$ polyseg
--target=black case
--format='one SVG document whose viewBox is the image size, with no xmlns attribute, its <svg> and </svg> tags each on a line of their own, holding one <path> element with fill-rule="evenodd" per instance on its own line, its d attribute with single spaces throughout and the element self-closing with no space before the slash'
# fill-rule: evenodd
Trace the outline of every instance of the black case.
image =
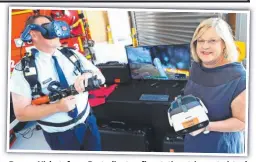
<svg viewBox="0 0 256 162">
<path fill-rule="evenodd" d="M 152 134 L 151 136 L 152 130 L 149 128 L 140 128 L 142 129 L 128 127 L 128 126 L 121 122 L 109 122 L 111 123 L 99 125 L 99 130 L 101 137 L 102 152 L 103 151 L 130 151 L 143 152 L 150 151 L 151 149 L 151 142 Z"/>
<path fill-rule="evenodd" d="M 110 61 L 112 62 L 103 63 L 105 64 L 100 64 L 96 65 L 101 71 L 104 76 L 106 80 L 106 84 L 123 83 L 129 83 L 131 80 L 128 66 L 127 64 L 123 64 L 115 61 Z"/>
<path fill-rule="evenodd" d="M 164 83 L 160 82 L 157 88 L 154 86 L 149 86 L 156 83 L 156 81 L 146 81 L 148 82 L 140 81 L 133 81 L 133 84 L 126 84 L 120 85 L 116 88 L 114 92 L 109 95 L 106 99 L 106 103 L 93 108 L 96 116 L 98 120 L 109 120 L 122 121 L 126 123 L 138 124 L 145 125 L 152 125 L 154 129 L 157 128 L 161 129 L 166 132 L 170 131 L 172 130 L 169 123 L 168 119 L 168 115 L 167 115 L 170 104 L 173 99 L 180 94 L 180 90 L 184 87 L 182 82 L 181 87 L 170 88 L 171 83 L 175 83 L 176 82 Z M 144 101 L 139 100 L 142 94 L 162 94 L 170 96 L 168 102 Z"/>
<path fill-rule="evenodd" d="M 176 135 L 174 132 L 173 134 L 169 134 L 165 135 L 164 140 L 163 138 L 163 142 L 162 151 L 165 152 L 184 152 L 184 140 L 183 136 Z"/>
</svg>

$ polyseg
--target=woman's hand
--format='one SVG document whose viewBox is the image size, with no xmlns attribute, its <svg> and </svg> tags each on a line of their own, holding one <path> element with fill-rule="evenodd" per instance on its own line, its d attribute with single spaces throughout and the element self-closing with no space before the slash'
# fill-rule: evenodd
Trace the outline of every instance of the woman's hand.
<svg viewBox="0 0 256 162">
<path fill-rule="evenodd" d="M 201 128 L 201 129 L 191 132 L 190 135 L 195 136 L 205 131 L 205 128 Z"/>
</svg>

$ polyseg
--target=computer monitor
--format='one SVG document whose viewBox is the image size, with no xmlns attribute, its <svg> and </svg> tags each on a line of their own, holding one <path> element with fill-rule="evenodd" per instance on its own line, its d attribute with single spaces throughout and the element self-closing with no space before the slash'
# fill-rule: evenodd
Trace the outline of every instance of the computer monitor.
<svg viewBox="0 0 256 162">
<path fill-rule="evenodd" d="M 189 44 L 178 44 L 176 45 L 166 45 L 144 46 L 140 46 L 135 48 L 131 46 L 127 46 L 126 49 L 127 54 L 128 62 L 130 69 L 132 79 L 141 79 L 164 80 L 187 80 L 189 75 L 190 61 L 191 61 L 190 56 L 190 51 Z"/>
</svg>

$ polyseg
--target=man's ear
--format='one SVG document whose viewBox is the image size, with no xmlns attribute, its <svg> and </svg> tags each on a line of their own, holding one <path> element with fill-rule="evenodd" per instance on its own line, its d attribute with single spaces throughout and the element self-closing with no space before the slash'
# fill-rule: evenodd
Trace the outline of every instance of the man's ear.
<svg viewBox="0 0 256 162">
<path fill-rule="evenodd" d="M 35 32 L 34 31 L 30 31 L 30 33 L 32 40 L 35 40 L 37 37 Z"/>
</svg>

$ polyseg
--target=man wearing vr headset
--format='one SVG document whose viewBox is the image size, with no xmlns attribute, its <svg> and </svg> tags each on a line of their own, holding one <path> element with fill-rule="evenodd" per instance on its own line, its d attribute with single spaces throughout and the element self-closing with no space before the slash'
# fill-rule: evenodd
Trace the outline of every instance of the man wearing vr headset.
<svg viewBox="0 0 256 162">
<path fill-rule="evenodd" d="M 97 67 L 96 67 L 81 54 L 74 50 L 72 50 L 79 60 L 84 69 L 87 70 L 93 71 L 93 73 L 76 74 L 76 69 L 69 59 L 60 52 L 61 45 L 59 37 L 51 38 L 47 37 L 46 33 L 42 33 L 42 31 L 34 30 L 33 29 L 29 31 L 33 44 L 38 51 L 34 56 L 35 60 L 36 68 L 38 75 L 38 81 L 41 86 L 41 92 L 45 94 L 49 94 L 48 85 L 53 81 L 58 81 L 62 84 L 64 82 L 59 70 L 61 69 L 64 74 L 65 82 L 69 85 L 74 84 L 75 89 L 80 93 L 78 95 L 65 97 L 60 100 L 50 104 L 36 105 L 31 105 L 32 98 L 31 89 L 27 81 L 24 77 L 24 73 L 21 68 L 21 63 L 18 63 L 12 74 L 11 81 L 11 88 L 14 111 L 17 119 L 20 121 L 42 121 L 38 123 L 42 128 L 46 140 L 52 150 L 83 150 L 100 151 L 101 149 L 100 137 L 97 126 L 95 116 L 92 114 L 90 106 L 88 102 L 88 92 L 84 92 L 85 88 L 88 84 L 88 79 L 95 75 L 100 79 L 102 84 L 106 81 L 104 77 Z M 26 23 L 26 28 L 30 24 L 34 24 L 43 27 L 54 20 L 49 17 L 41 15 L 29 17 Z M 33 70 L 29 72 L 32 74 Z"/>
</svg>

